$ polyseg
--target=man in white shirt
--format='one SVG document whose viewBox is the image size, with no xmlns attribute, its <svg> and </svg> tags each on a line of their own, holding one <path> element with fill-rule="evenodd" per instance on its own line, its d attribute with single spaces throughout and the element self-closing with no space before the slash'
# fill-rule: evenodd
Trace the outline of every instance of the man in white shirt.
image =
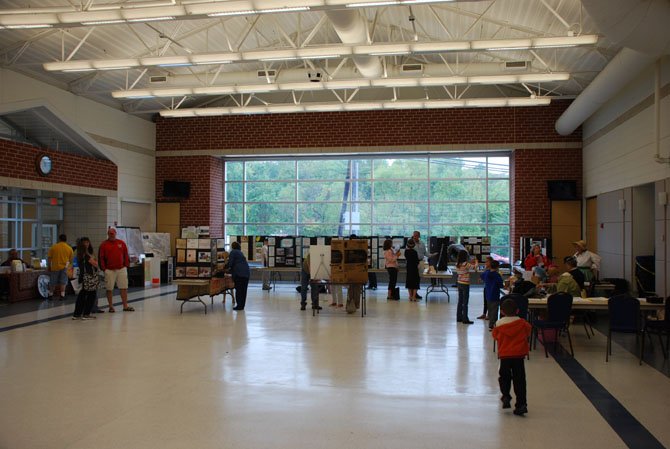
<svg viewBox="0 0 670 449">
<path fill-rule="evenodd" d="M 269 243 L 268 239 L 265 239 L 262 249 L 262 257 L 263 267 L 266 268 L 269 266 Z M 262 271 L 262 290 L 271 290 L 270 281 L 270 271 Z"/>
<path fill-rule="evenodd" d="M 595 278 L 597 278 L 600 267 L 601 257 L 591 251 L 587 250 L 587 246 L 585 240 L 573 241 L 573 245 L 576 251 L 574 255 L 577 262 L 577 266 L 584 274 L 587 282 Z"/>
</svg>

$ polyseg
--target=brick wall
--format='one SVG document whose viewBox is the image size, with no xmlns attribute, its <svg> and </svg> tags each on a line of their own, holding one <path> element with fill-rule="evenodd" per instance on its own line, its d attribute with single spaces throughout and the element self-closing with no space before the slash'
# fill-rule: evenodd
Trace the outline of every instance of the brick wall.
<svg viewBox="0 0 670 449">
<path fill-rule="evenodd" d="M 219 158 L 208 156 L 194 156 L 190 157 L 160 157 L 156 159 L 156 202 L 180 201 L 180 227 L 209 225 L 211 236 L 221 238 L 223 223 L 223 161 Z M 185 199 L 176 199 L 163 196 L 163 183 L 166 180 L 190 182 L 190 197 Z"/>
<path fill-rule="evenodd" d="M 116 191 L 118 187 L 118 168 L 113 162 L 45 149 L 38 148 L 27 144 L 0 139 L 0 176 L 36 181 L 55 183 Z M 52 160 L 53 171 L 47 176 L 41 176 L 37 170 L 37 160 L 40 154 L 47 154 Z"/>
<path fill-rule="evenodd" d="M 569 136 L 559 136 L 554 129 L 555 122 L 570 103 L 566 101 L 556 101 L 547 107 L 401 110 L 318 113 L 246 115 L 188 118 L 158 118 L 156 125 L 156 151 L 182 150 L 332 147 L 387 146 L 508 143 L 525 142 L 581 142 L 581 129 Z"/>
<path fill-rule="evenodd" d="M 547 188 L 547 180 L 573 180 L 577 182 L 577 195 L 581 198 L 582 190 L 582 149 L 534 150 L 524 149 L 514 151 L 511 163 L 511 208 L 510 212 L 511 226 L 511 243 L 515 257 L 519 258 L 518 252 L 520 237 L 524 236 L 543 237 L 551 237 L 551 203 L 548 197 Z"/>
<path fill-rule="evenodd" d="M 569 136 L 559 136 L 554 129 L 554 123 L 570 103 L 566 101 L 558 101 L 547 107 L 431 110 L 382 111 L 205 117 L 189 119 L 157 119 L 157 151 L 219 149 L 247 149 L 280 148 L 388 146 L 391 151 L 396 146 L 421 145 L 484 145 L 492 143 L 581 143 L 581 128 Z M 516 248 L 521 235 L 550 236 L 550 206 L 546 190 L 546 180 L 577 180 L 579 195 L 582 187 L 582 168 L 581 149 L 523 150 L 515 150 L 511 165 L 511 247 Z M 213 163 L 210 156 L 157 157 L 157 196 L 160 200 L 163 179 L 192 181 L 192 198 L 182 203 L 182 225 L 201 225 L 209 222 L 211 228 L 219 229 L 223 214 L 219 206 L 222 202 L 222 163 Z M 198 165 L 209 166 L 209 180 L 204 175 L 204 169 L 193 170 Z M 209 183 L 209 193 L 199 190 Z M 199 194 L 193 196 L 194 183 Z"/>
</svg>

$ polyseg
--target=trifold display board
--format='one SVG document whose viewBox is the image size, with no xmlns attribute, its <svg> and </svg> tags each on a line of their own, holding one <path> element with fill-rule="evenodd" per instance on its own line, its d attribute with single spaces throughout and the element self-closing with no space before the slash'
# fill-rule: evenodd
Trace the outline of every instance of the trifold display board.
<svg viewBox="0 0 670 449">
<path fill-rule="evenodd" d="M 338 239 L 338 237 L 326 236 L 311 237 L 297 236 L 230 236 L 230 241 L 236 241 L 240 243 L 242 252 L 249 261 L 262 262 L 262 246 L 266 238 L 269 242 L 268 246 L 269 262 L 269 267 L 300 267 L 304 258 L 312 245 L 330 245 L 332 239 Z M 366 240 L 368 249 L 368 268 L 384 268 L 383 243 L 387 237 L 378 237 L 358 236 L 357 240 Z M 396 247 L 401 250 L 400 259 L 404 258 L 404 247 L 408 238 L 400 236 L 391 237 Z M 339 239 L 350 240 L 349 236 Z"/>
<path fill-rule="evenodd" d="M 461 245 L 467 250 L 470 255 L 475 257 L 480 261 L 491 254 L 491 240 L 489 236 L 461 236 L 460 241 Z"/>
<path fill-rule="evenodd" d="M 227 257 L 224 239 L 204 238 L 191 238 L 187 239 L 176 239 L 176 249 L 175 278 L 210 278 L 215 274 L 223 271 Z"/>
</svg>

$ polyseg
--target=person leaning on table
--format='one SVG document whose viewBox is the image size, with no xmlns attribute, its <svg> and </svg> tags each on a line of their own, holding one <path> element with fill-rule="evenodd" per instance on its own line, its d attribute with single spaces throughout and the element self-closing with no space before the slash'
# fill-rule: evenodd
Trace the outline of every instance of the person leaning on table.
<svg viewBox="0 0 670 449">
<path fill-rule="evenodd" d="M 244 310 L 245 306 L 248 286 L 250 275 L 250 271 L 248 263 L 244 255 L 241 251 L 240 243 L 235 241 L 231 243 L 231 250 L 229 254 L 227 265 L 232 275 L 235 287 L 235 299 L 236 305 L 232 310 L 239 311 Z"/>
</svg>

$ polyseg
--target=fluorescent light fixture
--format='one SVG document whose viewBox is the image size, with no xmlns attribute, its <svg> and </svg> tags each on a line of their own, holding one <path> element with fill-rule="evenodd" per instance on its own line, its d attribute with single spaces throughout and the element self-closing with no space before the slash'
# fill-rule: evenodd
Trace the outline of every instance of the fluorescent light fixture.
<svg viewBox="0 0 670 449">
<path fill-rule="evenodd" d="M 372 7 L 387 6 L 398 5 L 402 2 L 395 0 L 397 1 L 393 1 L 388 1 L 366 2 L 356 3 L 352 3 L 346 4 L 346 7 L 352 8 L 367 7 Z"/>
<path fill-rule="evenodd" d="M 82 25 L 90 26 L 91 25 L 98 25 L 113 24 L 124 23 L 127 21 L 123 19 L 114 19 L 112 20 L 105 20 L 93 21 L 81 22 Z"/>
<path fill-rule="evenodd" d="M 93 68 L 80 68 L 78 69 L 67 69 L 62 71 L 66 73 L 85 72 L 89 72 L 97 70 Z"/>
<path fill-rule="evenodd" d="M 310 6 L 297 6 L 295 7 L 285 7 L 279 8 L 261 9 L 257 10 L 257 13 L 262 14 L 268 13 L 272 13 L 295 12 L 306 11 L 310 10 Z"/>
<path fill-rule="evenodd" d="M 517 75 L 490 75 L 488 76 L 474 76 L 468 77 L 469 82 L 473 84 L 509 84 L 516 83 L 518 79 Z"/>
<path fill-rule="evenodd" d="M 570 74 L 563 72 L 559 72 L 555 73 L 546 73 L 528 74 L 518 75 L 519 82 L 529 83 L 550 82 L 562 81 L 566 81 L 570 79 Z"/>
<path fill-rule="evenodd" d="M 193 64 L 189 62 L 190 63 L 174 63 L 162 64 L 158 64 L 158 67 L 166 68 L 175 67 L 182 67 L 194 65 Z"/>
<path fill-rule="evenodd" d="M 232 61 L 230 60 L 211 60 L 209 61 L 203 61 L 199 62 L 193 61 L 194 66 L 195 65 L 215 65 L 232 63 Z"/>
<path fill-rule="evenodd" d="M 134 68 L 130 66 L 119 66 L 117 67 L 102 67 L 96 68 L 96 70 L 103 71 L 122 70 L 128 70 Z"/>
<path fill-rule="evenodd" d="M 387 52 L 379 52 L 369 53 L 370 56 L 396 56 L 407 55 L 411 53 L 408 51 L 399 51 L 393 52 L 395 51 L 391 51 Z"/>
<path fill-rule="evenodd" d="M 186 117 L 247 114 L 282 113 L 313 112 L 362 111 L 388 109 L 388 110 L 403 109 L 428 109 L 466 107 L 509 107 L 513 106 L 520 107 L 550 105 L 550 98 L 545 97 L 537 98 L 521 97 L 523 98 L 489 98 L 458 100 L 407 100 L 355 103 L 312 103 L 234 107 L 212 108 L 202 108 L 167 110 L 159 112 L 162 117 Z"/>
<path fill-rule="evenodd" d="M 207 14 L 207 16 L 212 17 L 233 16 L 248 15 L 252 15 L 257 13 L 257 11 L 253 10 L 244 10 L 242 11 L 233 11 L 223 12 L 211 13 Z"/>
<path fill-rule="evenodd" d="M 7 29 L 33 29 L 46 28 L 50 28 L 53 26 L 50 24 L 21 24 L 19 25 L 5 25 L 4 28 Z"/>
<path fill-rule="evenodd" d="M 299 59 L 311 60 L 312 59 L 333 59 L 340 58 L 343 56 L 335 54 L 330 54 L 332 55 L 322 55 L 304 56 L 300 56 Z"/>
<path fill-rule="evenodd" d="M 287 56 L 283 57 L 279 57 L 263 58 L 259 59 L 259 61 L 267 62 L 286 61 L 296 60 L 301 58 L 294 56 Z M 313 58 L 308 58 L 311 59 Z"/>
<path fill-rule="evenodd" d="M 470 47 L 474 50 L 503 50 L 526 49 L 530 48 L 532 45 L 532 39 L 501 39 L 497 40 L 489 40 L 473 41 Z"/>
<path fill-rule="evenodd" d="M 127 19 L 128 22 L 133 22 L 131 23 L 140 22 L 151 22 L 158 21 L 175 20 L 175 16 L 158 16 L 160 17 L 141 18 Z"/>
</svg>

